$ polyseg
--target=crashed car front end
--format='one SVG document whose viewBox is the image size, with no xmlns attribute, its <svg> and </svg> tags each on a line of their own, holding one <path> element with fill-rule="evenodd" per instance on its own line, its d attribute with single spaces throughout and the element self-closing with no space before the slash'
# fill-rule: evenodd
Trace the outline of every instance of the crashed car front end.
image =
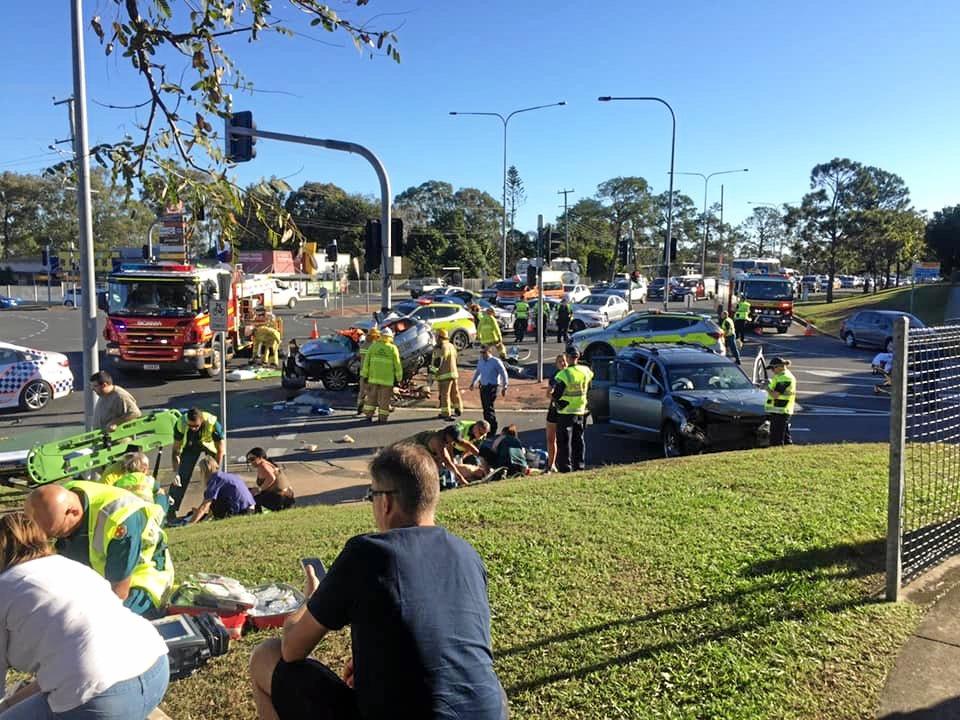
<svg viewBox="0 0 960 720">
<path fill-rule="evenodd" d="M 668 411 L 670 418 L 676 423 L 684 440 L 687 452 L 691 453 L 755 448 L 769 446 L 770 423 L 763 408 L 763 394 L 748 390 L 745 398 L 689 396 L 675 395 Z"/>
</svg>

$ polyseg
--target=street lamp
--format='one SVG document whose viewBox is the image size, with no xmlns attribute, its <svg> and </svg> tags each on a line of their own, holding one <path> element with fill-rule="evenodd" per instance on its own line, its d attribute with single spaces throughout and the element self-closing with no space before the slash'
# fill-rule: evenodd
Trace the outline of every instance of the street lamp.
<svg viewBox="0 0 960 720">
<path fill-rule="evenodd" d="M 674 166 L 675 152 L 676 120 L 674 111 L 668 102 L 658 97 L 627 97 L 599 96 L 598 101 L 603 102 L 628 100 L 633 101 L 652 101 L 661 103 L 670 111 L 672 122 L 671 153 L 668 206 L 667 233 L 664 252 L 665 278 L 663 301 L 665 310 L 668 306 L 670 285 L 670 259 L 672 244 L 672 223 Z"/>
<path fill-rule="evenodd" d="M 554 103 L 523 108 L 510 112 L 507 116 L 494 112 L 472 112 L 452 111 L 448 113 L 453 116 L 461 115 L 498 117 L 503 125 L 503 185 L 502 206 L 503 210 L 502 223 L 502 244 L 501 277 L 506 277 L 507 218 L 506 199 L 507 167 L 507 128 L 509 120 L 516 114 L 540 109 L 566 105 L 565 100 Z"/>
<path fill-rule="evenodd" d="M 700 272 L 701 275 L 705 275 L 705 263 L 708 234 L 707 208 L 708 194 L 708 184 L 711 177 L 718 175 L 743 172 L 749 172 L 747 168 L 714 172 L 706 175 L 696 172 L 679 172 L 676 174 L 697 176 L 703 178 L 704 182 L 704 208 L 703 212 L 704 224 L 704 231 L 702 245 Z"/>
</svg>

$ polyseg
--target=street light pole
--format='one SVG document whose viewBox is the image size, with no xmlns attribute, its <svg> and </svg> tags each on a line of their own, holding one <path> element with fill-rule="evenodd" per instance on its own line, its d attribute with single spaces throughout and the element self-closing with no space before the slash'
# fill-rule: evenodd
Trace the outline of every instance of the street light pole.
<svg viewBox="0 0 960 720">
<path fill-rule="evenodd" d="M 667 234 L 664 251 L 664 264 L 665 268 L 664 279 L 664 294 L 663 301 L 665 311 L 668 307 L 670 287 L 670 266 L 672 242 L 673 198 L 675 154 L 676 120 L 674 110 L 667 101 L 661 98 L 652 96 L 633 97 L 599 96 L 598 101 L 603 102 L 628 100 L 633 101 L 650 101 L 662 103 L 670 111 L 672 122 L 671 150 L 667 228 Z"/>
<path fill-rule="evenodd" d="M 707 218 L 708 187 L 709 179 L 714 176 L 718 175 L 743 172 L 749 172 L 747 168 L 714 172 L 706 175 L 696 172 L 678 172 L 677 174 L 684 175 L 688 175 L 701 177 L 704 181 L 704 208 L 703 212 L 704 224 L 704 229 L 701 254 L 700 274 L 705 276 L 705 263 L 709 224 Z"/>
<path fill-rule="evenodd" d="M 502 232 L 501 277 L 506 278 L 507 218 L 506 194 L 507 186 L 507 130 L 509 121 L 514 115 L 540 109 L 566 105 L 565 100 L 554 103 L 529 107 L 516 110 L 505 116 L 496 112 L 473 112 L 449 111 L 449 115 L 456 116 L 461 115 L 497 117 L 503 123 L 503 158 L 502 189 Z"/>
</svg>

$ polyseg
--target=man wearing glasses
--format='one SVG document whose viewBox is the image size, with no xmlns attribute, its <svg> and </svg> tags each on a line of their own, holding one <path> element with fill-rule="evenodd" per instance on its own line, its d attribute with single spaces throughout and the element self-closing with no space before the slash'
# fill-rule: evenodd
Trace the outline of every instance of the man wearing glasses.
<svg viewBox="0 0 960 720">
<path fill-rule="evenodd" d="M 225 450 L 222 425 L 214 415 L 194 407 L 181 417 L 174 429 L 174 443 L 172 447 L 172 467 L 174 475 L 173 485 L 170 490 L 170 507 L 167 519 L 174 519 L 189 485 L 194 468 L 201 455 L 205 454 L 215 458 L 218 466 L 222 466 Z"/>
<path fill-rule="evenodd" d="M 351 538 L 321 582 L 310 566 L 306 567 L 306 605 L 287 619 L 280 639 L 267 640 L 254 650 L 249 667 L 259 718 L 341 718 L 373 720 L 402 717 L 501 720 L 507 717 L 506 698 L 493 668 L 486 572 L 480 557 L 468 543 L 434 524 L 440 481 L 434 460 L 423 447 L 402 443 L 384 449 L 371 463 L 371 502 L 378 533 Z M 341 677 L 309 656 L 326 633 L 351 626 L 352 656 Z"/>
<path fill-rule="evenodd" d="M 108 433 L 113 431 L 118 425 L 141 417 L 141 411 L 134 397 L 122 387 L 116 386 L 110 373 L 104 370 L 93 374 L 90 378 L 91 386 L 98 399 L 94 413 L 93 425 Z"/>
</svg>

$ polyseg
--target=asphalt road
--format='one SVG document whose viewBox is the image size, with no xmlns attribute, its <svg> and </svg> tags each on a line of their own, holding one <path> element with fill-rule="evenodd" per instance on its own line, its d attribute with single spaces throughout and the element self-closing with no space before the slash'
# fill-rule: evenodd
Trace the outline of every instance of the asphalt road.
<svg viewBox="0 0 960 720">
<path fill-rule="evenodd" d="M 798 380 L 800 410 L 793 422 L 794 440 L 798 443 L 885 441 L 888 435 L 889 398 L 872 393 L 876 380 L 869 371 L 873 351 L 847 349 L 840 341 L 825 337 L 805 337 L 796 325 L 789 334 L 752 337 L 744 350 L 750 360 L 761 347 L 766 358 L 778 355 L 789 357 Z M 240 458 L 250 446 L 263 446 L 273 456 L 288 460 L 318 460 L 358 459 L 371 455 L 377 448 L 436 425 L 435 409 L 399 409 L 386 427 L 372 428 L 345 409 L 327 417 L 310 414 L 310 408 L 274 409 L 288 397 L 275 380 L 228 383 L 228 434 L 230 458 Z M 68 354 L 76 379 L 81 379 L 81 330 L 79 312 L 59 308 L 49 311 L 0 313 L 0 337 L 10 342 Z M 123 376 L 118 382 L 135 394 L 142 408 L 184 408 L 194 405 L 219 413 L 219 380 L 194 377 L 168 377 L 152 374 Z M 29 446 L 40 433 L 65 432 L 82 424 L 83 395 L 78 391 L 38 412 L 26 414 L 18 410 L 0 410 L 0 450 Z M 622 442 L 626 435 L 604 425 L 588 428 L 588 464 L 620 463 L 656 456 L 658 448 Z M 320 309 L 317 302 L 306 301 L 295 310 L 281 310 L 287 337 L 307 338 L 315 321 L 321 333 L 347 326 L 353 317 L 341 317 L 331 305 L 328 317 L 314 318 L 310 315 Z M 527 445 L 543 447 L 543 410 L 533 409 L 498 412 L 501 424 L 516 423 Z M 559 343 L 547 342 L 543 354 L 549 363 L 563 349 Z M 477 351 L 462 353 L 462 364 L 473 365 Z M 336 442 L 350 434 L 354 443 Z M 708 312 L 710 308 L 703 302 L 697 308 Z M 536 347 L 529 338 L 524 346 Z M 351 398 L 340 396 L 341 404 Z"/>
</svg>

